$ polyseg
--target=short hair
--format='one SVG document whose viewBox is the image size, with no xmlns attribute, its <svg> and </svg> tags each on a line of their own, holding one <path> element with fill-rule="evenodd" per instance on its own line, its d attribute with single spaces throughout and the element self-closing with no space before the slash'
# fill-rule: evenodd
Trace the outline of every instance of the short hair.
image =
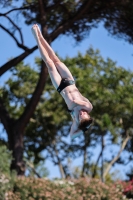
<svg viewBox="0 0 133 200">
<path fill-rule="evenodd" d="M 86 132 L 89 128 L 91 124 L 92 126 L 93 120 L 90 116 L 90 118 L 86 119 L 88 118 L 84 119 L 82 119 L 79 124 L 78 128 L 85 132 L 85 130 Z"/>
</svg>

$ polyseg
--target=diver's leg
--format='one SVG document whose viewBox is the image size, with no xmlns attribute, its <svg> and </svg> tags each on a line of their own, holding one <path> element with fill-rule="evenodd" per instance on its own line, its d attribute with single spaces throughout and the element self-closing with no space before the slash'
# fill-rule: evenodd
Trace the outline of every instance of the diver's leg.
<svg viewBox="0 0 133 200">
<path fill-rule="evenodd" d="M 41 43 L 47 52 L 49 56 L 54 63 L 62 78 L 67 78 L 71 80 L 75 80 L 74 79 L 71 73 L 64 63 L 60 61 L 60 59 L 58 58 L 53 50 L 47 42 L 43 37 L 39 28 L 37 24 L 36 26 L 38 31 L 38 33 Z"/>
<path fill-rule="evenodd" d="M 42 40 L 40 38 L 38 34 L 37 26 L 35 24 L 32 28 L 32 32 L 36 40 L 39 50 L 41 54 L 41 56 L 46 65 L 48 69 L 49 74 L 52 82 L 53 86 L 57 89 L 61 81 L 61 77 L 54 63 L 49 56 L 44 46 L 43 47 Z"/>
</svg>

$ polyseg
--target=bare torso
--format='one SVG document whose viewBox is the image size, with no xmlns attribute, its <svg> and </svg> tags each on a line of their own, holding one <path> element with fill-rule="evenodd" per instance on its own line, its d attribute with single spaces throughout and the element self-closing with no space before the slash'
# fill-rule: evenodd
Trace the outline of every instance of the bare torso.
<svg viewBox="0 0 133 200">
<path fill-rule="evenodd" d="M 89 100 L 83 96 L 82 95 L 79 91 L 75 85 L 76 84 L 68 86 L 62 90 L 61 94 L 65 101 L 69 110 L 74 110 L 72 109 L 78 105 L 78 104 L 75 103 L 74 100 L 80 100 L 85 102 L 86 103 L 90 104 Z"/>
<path fill-rule="evenodd" d="M 67 87 L 62 90 L 60 94 L 61 94 L 65 101 L 69 110 L 71 110 L 71 112 L 70 113 L 73 120 L 73 121 L 70 131 L 70 135 L 76 134 L 79 135 L 77 134 L 81 134 L 84 132 L 78 128 L 79 126 L 80 121 L 79 118 L 79 113 L 81 110 L 85 110 L 88 114 L 90 113 L 93 107 L 89 100 L 83 96 L 82 95 L 74 84 L 74 85 L 67 86 Z"/>
</svg>

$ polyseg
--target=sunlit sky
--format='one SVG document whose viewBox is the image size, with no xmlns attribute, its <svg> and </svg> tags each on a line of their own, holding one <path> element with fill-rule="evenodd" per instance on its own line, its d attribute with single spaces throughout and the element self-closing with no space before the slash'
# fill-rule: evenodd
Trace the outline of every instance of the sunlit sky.
<svg viewBox="0 0 133 200">
<path fill-rule="evenodd" d="M 129 69 L 133 71 L 133 46 L 131 45 L 127 42 L 123 40 L 113 38 L 104 28 L 101 23 L 97 29 L 93 29 L 87 37 L 80 44 L 76 45 L 75 41 L 71 37 L 61 36 L 52 43 L 52 45 L 53 49 L 57 52 L 60 57 L 64 58 L 67 56 L 72 57 L 76 55 L 79 51 L 83 54 L 85 54 L 86 50 L 91 46 L 95 49 L 93 50 L 99 49 L 102 57 L 106 60 L 108 56 L 112 60 L 117 62 L 116 66 L 121 66 L 127 69 L 128 70 Z M 0 50 L 1 54 L 0 59 L 0 66 L 4 64 L 9 58 L 14 57 L 19 54 L 23 52 L 22 50 L 18 49 L 15 42 L 1 29 L 0 30 Z M 31 26 L 27 27 L 23 25 L 22 30 L 25 36 L 24 39 L 25 43 L 28 47 L 32 47 L 36 44 L 31 32 Z M 60 177 L 59 169 L 51 164 L 51 162 L 47 161 L 46 164 L 50 172 L 50 178 L 56 177 Z M 36 56 L 40 56 L 38 49 L 33 54 L 29 56 L 25 59 L 25 63 L 30 63 L 33 67 L 34 63 L 34 57 Z M 0 83 L 1 87 L 3 85 L 5 80 L 9 78 L 9 73 L 7 72 L 6 74 L 1 77 L 0 78 Z M 80 158 L 71 163 L 74 165 L 79 165 L 80 167 L 81 158 Z M 0 126 L 0 137 L 2 134 L 2 126 Z M 124 172 L 125 168 L 122 168 L 123 173 Z M 117 148 L 116 151 L 117 153 Z"/>
</svg>

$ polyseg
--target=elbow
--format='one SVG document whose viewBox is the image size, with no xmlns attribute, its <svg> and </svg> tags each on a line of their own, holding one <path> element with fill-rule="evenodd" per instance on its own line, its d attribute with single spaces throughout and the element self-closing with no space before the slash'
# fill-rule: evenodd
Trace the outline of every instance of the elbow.
<svg viewBox="0 0 133 200">
<path fill-rule="evenodd" d="M 91 105 L 91 111 L 93 109 L 93 105 L 91 103 L 90 107 Z"/>
<path fill-rule="evenodd" d="M 90 106 L 90 113 L 93 108 L 93 106 L 90 102 L 89 108 Z"/>
</svg>

